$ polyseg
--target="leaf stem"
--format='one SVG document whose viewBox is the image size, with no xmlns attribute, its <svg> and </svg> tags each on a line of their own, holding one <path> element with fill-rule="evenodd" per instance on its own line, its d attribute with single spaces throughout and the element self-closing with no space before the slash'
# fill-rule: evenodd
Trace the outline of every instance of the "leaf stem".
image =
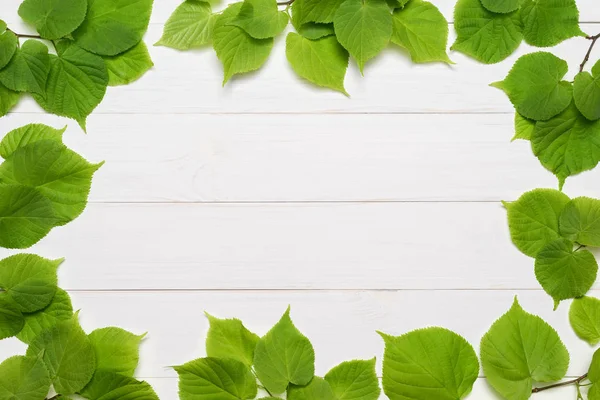
<svg viewBox="0 0 600 400">
<path fill-rule="evenodd" d="M 294 3 L 295 0 L 288 0 L 286 1 L 282 1 L 277 3 L 278 6 L 289 6 Z"/>
<path fill-rule="evenodd" d="M 543 387 L 535 388 L 532 389 L 532 393 L 537 393 L 551 389 L 571 385 L 579 385 L 579 383 L 586 379 L 587 379 L 588 374 L 587 373 L 582 376 L 578 378 L 572 380 L 566 381 Z"/>
<path fill-rule="evenodd" d="M 587 247 L 584 245 L 579 244 L 579 245 L 575 250 L 575 252 L 579 251 L 581 249 Z"/>
<path fill-rule="evenodd" d="M 274 397 L 270 392 L 262 383 L 258 378 L 258 377 L 254 369 L 252 367 L 251 371 L 253 375 L 254 375 L 256 379 L 259 383 L 259 385 L 258 385 L 260 388 L 265 390 L 270 397 Z"/>
<path fill-rule="evenodd" d="M 589 60 L 591 53 L 596 43 L 600 38 L 600 34 L 596 34 L 598 35 L 591 36 L 587 36 L 586 39 L 591 40 L 591 44 L 590 45 L 583 61 L 580 66 L 580 72 L 583 72 L 584 68 L 586 64 Z"/>
<path fill-rule="evenodd" d="M 38 39 L 42 39 L 42 37 L 38 35 L 20 34 L 8 28 L 6 30 L 13 33 L 15 35 L 20 38 L 27 38 Z"/>
</svg>

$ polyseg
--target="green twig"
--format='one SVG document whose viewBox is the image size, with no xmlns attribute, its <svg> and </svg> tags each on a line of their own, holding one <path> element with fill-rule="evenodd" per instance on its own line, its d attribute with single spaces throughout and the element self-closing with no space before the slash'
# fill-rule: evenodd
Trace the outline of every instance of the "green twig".
<svg viewBox="0 0 600 400">
<path fill-rule="evenodd" d="M 543 387 L 535 388 L 532 389 L 532 393 L 537 393 L 551 389 L 571 385 L 576 385 L 578 386 L 583 380 L 587 379 L 588 374 L 587 373 L 582 376 L 578 378 L 572 380 L 559 383 Z"/>
<path fill-rule="evenodd" d="M 6 30 L 13 33 L 15 35 L 20 38 L 27 38 L 38 39 L 42 39 L 42 37 L 38 35 L 20 34 L 8 28 Z"/>
</svg>

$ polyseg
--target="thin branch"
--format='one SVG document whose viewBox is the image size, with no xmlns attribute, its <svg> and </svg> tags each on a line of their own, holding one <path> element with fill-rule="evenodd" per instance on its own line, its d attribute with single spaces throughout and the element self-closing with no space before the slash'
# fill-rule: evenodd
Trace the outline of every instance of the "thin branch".
<svg viewBox="0 0 600 400">
<path fill-rule="evenodd" d="M 42 37 L 38 35 L 20 34 L 8 28 L 6 30 L 13 33 L 15 35 L 20 38 L 27 38 L 38 39 L 42 39 Z"/>
<path fill-rule="evenodd" d="M 289 6 L 294 3 L 295 0 L 288 0 L 286 1 L 282 1 L 277 3 L 278 6 Z"/>
<path fill-rule="evenodd" d="M 535 388 L 532 389 L 532 393 L 537 393 L 551 389 L 570 385 L 577 385 L 584 380 L 587 379 L 588 374 L 586 372 L 586 374 L 578 378 L 572 380 L 559 383 L 543 387 Z"/>
<path fill-rule="evenodd" d="M 584 68 L 586 64 L 589 60 L 591 53 L 596 43 L 600 38 L 600 34 L 598 34 L 594 36 L 587 36 L 586 39 L 591 40 L 591 43 L 583 61 L 580 66 L 580 72 L 583 72 Z"/>
<path fill-rule="evenodd" d="M 575 252 L 579 251 L 581 249 L 586 247 L 587 246 L 583 245 L 580 244 L 575 250 Z"/>
</svg>

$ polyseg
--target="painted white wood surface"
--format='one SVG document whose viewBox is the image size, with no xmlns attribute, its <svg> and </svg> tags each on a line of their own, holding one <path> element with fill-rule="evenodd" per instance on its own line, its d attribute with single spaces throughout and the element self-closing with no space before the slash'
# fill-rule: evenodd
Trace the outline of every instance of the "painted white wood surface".
<svg viewBox="0 0 600 400">
<path fill-rule="evenodd" d="M 556 187 L 556 180 L 537 163 L 526 142 L 512 142 L 512 108 L 503 94 L 487 85 L 504 77 L 516 58 L 534 49 L 524 45 L 505 62 L 491 66 L 481 65 L 460 54 L 450 53 L 458 65 L 413 65 L 402 51 L 390 49 L 368 66 L 364 79 L 352 65 L 346 83 L 352 99 L 303 84 L 288 67 L 281 38 L 264 70 L 221 88 L 221 69 L 212 50 L 183 53 L 159 47 L 150 48 L 156 67 L 133 86 L 110 88 L 103 103 L 88 121 L 88 135 L 83 135 L 74 122 L 43 114 L 31 99 L 23 101 L 14 113 L 0 120 L 1 133 L 30 122 L 70 126 L 65 138 L 68 144 L 92 161 L 108 161 L 95 178 L 88 209 L 78 220 L 51 233 L 30 251 L 49 257 L 67 257 L 60 270 L 61 285 L 70 290 L 76 310 L 82 308 L 82 323 L 88 331 L 111 324 L 149 335 L 143 346 L 138 376 L 152 383 L 163 400 L 177 399 L 177 381 L 169 366 L 202 356 L 207 323 L 203 310 L 222 317 L 240 317 L 257 333 L 264 333 L 291 303 L 296 324 L 312 339 L 317 351 L 317 373 L 322 374 L 345 358 L 382 356 L 382 344 L 374 330 L 399 334 L 422 326 L 441 325 L 463 334 L 475 346 L 494 320 L 507 310 L 516 294 L 526 309 L 544 317 L 558 330 L 573 356 L 569 376 L 583 374 L 593 350 L 574 336 L 567 320 L 568 302 L 553 313 L 551 299 L 540 290 L 533 273 L 533 262 L 511 246 L 501 200 L 514 200 L 524 191 L 537 187 Z M 157 0 L 146 40 L 150 45 L 159 38 L 163 24 L 180 0 Z M 600 196 L 597 170 L 569 180 L 565 189 L 569 195 Z M 552 50 L 570 62 L 572 78 L 589 42 L 577 37 Z M 595 0 L 578 0 L 585 32 L 600 33 L 600 8 Z M 20 0 L 2 0 L 0 17 L 25 33 L 16 12 Z M 0 359 L 24 350 L 23 344 L 10 340 L 0 342 Z M 492 400 L 497 398 L 480 378 L 470 399 Z M 535 396 L 541 400 L 574 399 L 570 388 Z M 454 0 L 434 1 L 451 22 Z M 0 257 L 15 253 L 0 250 Z"/>
</svg>

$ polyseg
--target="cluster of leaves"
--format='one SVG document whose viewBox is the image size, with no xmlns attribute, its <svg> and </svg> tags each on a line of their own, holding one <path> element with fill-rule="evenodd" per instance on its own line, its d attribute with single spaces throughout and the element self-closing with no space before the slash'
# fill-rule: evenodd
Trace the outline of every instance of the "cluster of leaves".
<svg viewBox="0 0 600 400">
<path fill-rule="evenodd" d="M 139 346 L 144 335 L 138 336 L 117 327 L 102 328 L 86 334 L 79 324 L 78 313 L 74 313 L 69 295 L 57 286 L 57 269 L 63 260 L 48 260 L 32 254 L 19 254 L 0 261 L 0 340 L 14 336 L 29 346 L 25 354 L 7 359 L 0 364 L 0 398 L 15 400 L 44 400 L 51 392 L 56 394 L 53 398 L 67 398 L 71 395 L 78 394 L 89 400 L 132 398 L 150 400 L 159 400 L 149 383 L 136 380 L 133 376 L 139 361 Z"/>
<path fill-rule="evenodd" d="M 481 62 L 489 64 L 500 62 L 512 54 L 519 46 L 523 40 L 530 45 L 538 47 L 549 47 L 554 46 L 567 39 L 577 36 L 585 36 L 579 26 L 579 12 L 574 0 L 459 0 L 455 8 L 454 21 L 457 38 L 452 48 L 476 59 Z"/>
<path fill-rule="evenodd" d="M 285 30 L 290 20 L 296 32 L 288 33 L 286 41 L 287 58 L 293 69 L 299 76 L 317 85 L 346 93 L 344 82 L 350 56 L 354 57 L 362 73 L 367 62 L 376 56 L 391 42 L 408 51 L 413 61 L 418 63 L 439 62 L 451 63 L 446 52 L 448 35 L 448 22 L 433 4 L 423 0 L 292 0 L 277 4 L 277 0 L 247 0 L 232 4 L 220 13 L 213 13 L 209 2 L 202 0 L 186 0 L 175 11 L 166 24 L 163 36 L 157 44 L 183 50 L 212 44 L 224 68 L 224 84 L 235 75 L 259 69 L 266 61 L 272 49 L 275 37 Z M 285 10 L 280 10 L 278 6 L 286 6 Z"/>
<path fill-rule="evenodd" d="M 102 100 L 108 86 L 124 85 L 136 80 L 154 65 L 142 39 L 149 22 L 153 0 L 24 0 L 18 11 L 23 20 L 35 27 L 40 36 L 16 34 L 0 19 L 0 118 L 14 107 L 23 93 L 30 93 L 40 106 L 50 113 L 75 119 L 85 131 L 86 118 Z M 49 53 L 49 48 L 41 39 L 51 42 L 56 54 Z M 30 39 L 21 44 L 19 37 Z"/>
<path fill-rule="evenodd" d="M 65 128 L 59 130 L 40 124 L 30 124 L 9 132 L 0 142 L 0 155 L 4 160 L 0 165 L 0 247 L 24 249 L 36 243 L 49 233 L 52 228 L 66 224 L 80 215 L 86 206 L 93 175 L 104 163 L 91 164 L 63 144 L 62 137 Z"/>
</svg>

